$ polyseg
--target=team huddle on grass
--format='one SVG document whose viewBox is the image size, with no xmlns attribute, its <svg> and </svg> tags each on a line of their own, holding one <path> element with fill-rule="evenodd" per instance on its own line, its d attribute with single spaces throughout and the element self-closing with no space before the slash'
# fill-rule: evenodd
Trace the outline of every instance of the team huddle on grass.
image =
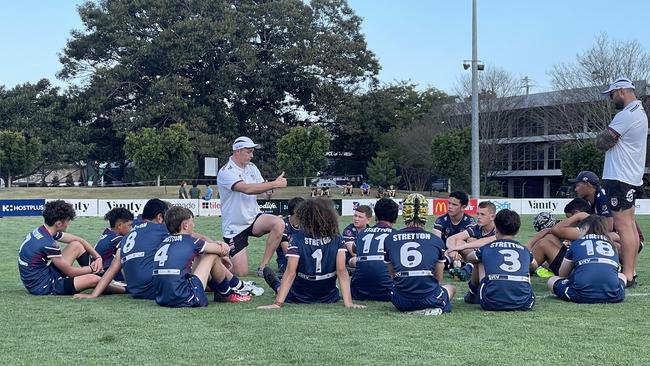
<svg viewBox="0 0 650 366">
<path fill-rule="evenodd" d="M 398 204 L 388 197 L 378 200 L 374 208 L 375 226 L 369 226 L 373 211 L 367 206 L 358 206 L 351 225 L 340 234 L 337 214 L 330 200 L 323 198 L 290 200 L 290 216 L 285 219 L 285 233 L 276 249 L 281 278 L 267 265 L 262 270 L 265 280 L 277 295 L 273 304 L 259 307 L 266 309 L 280 308 L 285 303 L 335 303 L 342 297 L 345 307 L 364 308 L 355 301 L 391 301 L 398 310 L 423 315 L 437 315 L 451 310 L 455 287 L 444 283 L 444 272 L 469 282 L 465 302 L 480 304 L 484 310 L 531 310 L 536 302 L 529 278 L 540 262 L 556 275 L 549 279 L 549 290 L 563 300 L 586 303 L 623 301 L 625 294 L 626 277 L 619 272 L 619 260 L 615 233 L 608 231 L 606 219 L 589 213 L 591 208 L 587 201 L 577 198 L 566 207 L 567 219 L 558 223 L 547 213 L 537 215 L 535 225 L 539 232 L 525 247 L 514 239 L 520 228 L 520 215 L 510 210 L 496 211 L 491 201 L 480 202 L 477 222 L 463 212 L 468 200 L 464 192 L 453 192 L 449 199 L 449 212 L 437 219 L 432 231 L 426 231 L 428 202 L 421 194 L 410 194 L 402 203 L 404 229 L 393 228 L 398 220 Z M 223 242 L 214 241 L 195 232 L 192 212 L 182 207 L 171 207 L 164 201 L 153 199 L 147 202 L 141 216 L 137 219 L 126 209 L 116 208 L 105 214 L 110 226 L 103 232 L 96 246 L 66 231 L 75 214 L 73 207 L 64 201 L 47 202 L 43 213 L 44 224 L 27 235 L 19 250 L 19 272 L 25 288 L 34 295 L 74 295 L 79 298 L 93 298 L 105 293 L 127 293 L 134 298 L 155 300 L 159 305 L 171 307 L 196 307 L 209 305 L 206 290 L 214 292 L 214 301 L 242 302 L 263 293 L 263 289 L 232 274 L 229 258 L 232 248 Z M 560 246 L 554 251 L 550 248 L 557 240 Z M 57 242 L 67 243 L 62 251 Z M 92 288 L 92 293 L 81 293 Z"/>
</svg>

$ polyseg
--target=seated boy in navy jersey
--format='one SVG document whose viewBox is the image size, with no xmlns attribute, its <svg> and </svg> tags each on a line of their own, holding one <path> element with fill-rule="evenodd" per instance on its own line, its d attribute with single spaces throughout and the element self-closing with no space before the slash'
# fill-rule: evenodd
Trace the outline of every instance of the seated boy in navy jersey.
<svg viewBox="0 0 650 366">
<path fill-rule="evenodd" d="M 355 248 L 357 255 L 354 263 L 356 267 L 352 276 L 351 285 L 352 299 L 357 300 L 391 301 L 391 295 L 392 279 L 384 262 L 384 243 L 386 238 L 394 232 L 392 228 L 398 217 L 399 206 L 390 198 L 381 198 L 375 205 L 375 212 L 376 226 L 365 229 L 357 238 Z"/>
<path fill-rule="evenodd" d="M 194 228 L 193 215 L 189 209 L 178 206 L 170 208 L 165 215 L 165 223 L 170 235 L 162 241 L 154 257 L 153 282 L 156 292 L 155 300 L 158 305 L 169 307 L 203 307 L 209 305 L 205 290 L 208 281 L 218 294 L 229 302 L 241 302 L 251 300 L 250 296 L 237 294 L 231 290 L 229 280 L 233 277 L 223 265 L 220 257 L 228 257 L 230 248 L 225 242 L 210 242 L 192 236 Z"/>
<path fill-rule="evenodd" d="M 450 193 L 447 206 L 447 213 L 437 218 L 433 227 L 433 233 L 442 239 L 445 244 L 448 238 L 466 229 L 470 226 L 476 223 L 474 218 L 464 212 L 469 202 L 469 197 L 465 192 L 459 191 L 455 191 Z M 460 267 L 461 261 L 459 258 L 453 259 L 446 253 L 445 260 L 445 269 L 449 269 L 455 267 Z M 455 263 L 457 265 L 451 265 Z"/>
<path fill-rule="evenodd" d="M 463 231 L 448 238 L 446 242 L 447 254 L 453 261 L 464 259 L 477 248 L 496 240 L 496 234 L 494 221 L 496 213 L 496 207 L 491 201 L 484 201 L 478 204 L 477 215 L 477 223 L 469 226 Z M 463 268 L 454 268 L 451 273 L 453 277 L 459 278 L 462 281 L 466 281 L 473 272 L 473 263 L 467 263 Z"/>
<path fill-rule="evenodd" d="M 547 267 L 551 274 L 558 275 L 560 266 L 561 265 L 570 242 L 579 239 L 581 235 L 580 231 L 578 227 L 579 222 L 588 217 L 591 209 L 589 203 L 585 200 L 581 198 L 575 198 L 565 206 L 564 211 L 567 219 L 561 221 L 549 228 L 542 228 L 526 245 L 532 253 L 539 265 L 547 263 Z M 615 233 L 608 233 L 609 237 L 618 240 L 618 235 Z M 538 269 L 537 273 L 549 277 L 542 269 Z"/>
<path fill-rule="evenodd" d="M 534 305 L 535 298 L 530 281 L 530 272 L 538 266 L 529 250 L 514 239 L 520 228 L 520 216 L 512 210 L 505 209 L 497 213 L 495 218 L 496 232 L 496 240 L 477 249 L 466 257 L 468 261 L 477 264 L 477 270 L 472 273 L 472 277 L 469 283 L 469 291 L 464 300 L 470 303 L 476 303 L 477 294 L 482 310 L 497 311 L 531 310 Z"/>
<path fill-rule="evenodd" d="M 416 193 L 407 196 L 403 203 L 403 216 L 406 227 L 387 236 L 384 243 L 385 260 L 388 264 L 388 269 L 394 278 L 391 301 L 398 310 L 413 314 L 434 316 L 442 313 L 451 311 L 451 300 L 455 293 L 455 287 L 448 285 L 441 285 L 444 267 L 444 245 L 441 239 L 424 229 L 427 220 L 428 208 L 428 202 L 425 197 Z"/>
<path fill-rule="evenodd" d="M 334 303 L 340 299 L 339 290 L 336 285 L 337 277 L 345 308 L 362 308 L 366 306 L 354 304 L 351 297 L 349 277 L 345 263 L 345 255 L 346 249 L 338 228 L 338 215 L 329 199 L 310 199 L 298 206 L 296 213 L 300 228 L 292 237 L 287 255 L 287 267 L 281 281 L 271 272 L 269 267 L 265 268 L 264 277 L 269 285 L 277 294 L 274 303 L 270 305 L 258 307 L 260 309 L 280 309 L 284 303 Z"/>
<path fill-rule="evenodd" d="M 355 255 L 356 255 L 354 246 L 358 234 L 367 228 L 372 218 L 373 214 L 372 209 L 366 205 L 360 205 L 355 209 L 353 217 L 353 222 L 344 229 L 342 234 L 345 245 L 348 251 L 346 255 L 346 263 L 352 267 L 354 267 Z"/>
<path fill-rule="evenodd" d="M 126 208 L 118 207 L 120 208 L 114 208 L 104 215 L 104 220 L 110 221 L 109 222 L 110 227 L 105 229 L 95 247 L 95 249 L 103 259 L 103 267 L 104 271 L 107 271 L 111 264 L 117 251 L 119 243 L 121 240 L 131 229 L 134 217 L 132 213 Z M 124 281 L 124 277 L 120 271 L 114 278 L 115 281 Z"/>
<path fill-rule="evenodd" d="M 578 224 L 581 235 L 580 239 L 573 241 L 567 251 L 559 270 L 559 276 L 550 277 L 547 284 L 552 294 L 565 301 L 580 303 L 614 303 L 623 301 L 625 296 L 625 287 L 627 279 L 623 273 L 619 273 L 619 259 L 618 252 L 608 236 L 607 221 L 602 216 L 590 215 Z"/>
<path fill-rule="evenodd" d="M 297 207 L 300 203 L 304 202 L 304 198 L 300 197 L 294 197 L 287 202 L 289 215 L 284 220 L 285 229 L 279 246 L 276 251 L 276 261 L 278 265 L 278 269 L 279 273 L 283 273 L 286 267 L 287 260 L 286 259 L 286 255 L 291 237 L 298 229 L 298 223 L 294 214 Z"/>
<path fill-rule="evenodd" d="M 28 234 L 20 247 L 18 262 L 20 277 L 26 289 L 33 295 L 71 295 L 89 288 L 95 287 L 100 280 L 99 274 L 103 272 L 102 258 L 92 246 L 84 239 L 65 232 L 76 215 L 73 206 L 62 200 L 57 200 L 46 203 L 43 212 L 44 224 Z M 73 267 L 73 262 L 87 253 L 95 259 L 90 265 L 79 267 Z M 123 292 L 124 290 L 118 287 L 113 286 L 107 289 L 108 292 Z M 57 242 L 67 243 L 62 251 Z"/>
</svg>

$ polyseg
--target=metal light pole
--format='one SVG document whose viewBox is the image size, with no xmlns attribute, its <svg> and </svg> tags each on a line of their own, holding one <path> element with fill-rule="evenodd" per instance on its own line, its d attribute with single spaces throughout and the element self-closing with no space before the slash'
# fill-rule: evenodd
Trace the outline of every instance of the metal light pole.
<svg viewBox="0 0 650 366">
<path fill-rule="evenodd" d="M 472 0 L 472 58 L 471 62 L 472 72 L 472 107 L 471 134 L 472 139 L 471 144 L 471 179 L 472 197 L 478 199 L 480 194 L 480 180 L 479 157 L 479 126 L 478 103 L 478 63 L 477 40 L 477 0 Z"/>
</svg>

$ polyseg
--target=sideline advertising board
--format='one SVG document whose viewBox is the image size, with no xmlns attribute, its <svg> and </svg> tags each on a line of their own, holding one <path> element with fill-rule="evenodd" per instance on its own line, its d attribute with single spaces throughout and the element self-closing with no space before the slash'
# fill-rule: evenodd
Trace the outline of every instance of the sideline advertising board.
<svg viewBox="0 0 650 366">
<path fill-rule="evenodd" d="M 0 200 L 0 217 L 7 216 L 41 216 L 44 208 L 45 200 L 43 199 L 15 199 L 10 200 Z"/>
<path fill-rule="evenodd" d="M 73 206 L 78 217 L 94 217 L 98 216 L 98 200 L 94 199 L 62 199 L 69 203 Z M 46 202 L 55 201 L 55 199 L 47 199 Z"/>
</svg>

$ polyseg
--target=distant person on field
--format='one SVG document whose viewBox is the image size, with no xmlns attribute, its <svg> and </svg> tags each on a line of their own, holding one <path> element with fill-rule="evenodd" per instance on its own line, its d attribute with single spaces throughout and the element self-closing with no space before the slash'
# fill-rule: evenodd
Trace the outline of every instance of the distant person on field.
<svg viewBox="0 0 650 366">
<path fill-rule="evenodd" d="M 192 185 L 192 188 L 190 188 L 189 193 L 190 198 L 193 199 L 197 199 L 201 198 L 201 192 L 199 188 L 198 189 L 198 185 L 195 181 Z"/>
<path fill-rule="evenodd" d="M 363 181 L 363 182 L 360 186 L 360 190 L 361 196 L 369 196 L 370 185 L 365 181 Z"/>
<path fill-rule="evenodd" d="M 203 200 L 208 201 L 212 199 L 213 193 L 213 189 L 211 188 L 209 183 L 207 183 L 205 184 L 206 188 L 206 193 L 204 197 L 203 195 Z"/>
<path fill-rule="evenodd" d="M 513 311 L 518 310 L 525 311 L 533 309 L 535 298 L 530 281 L 530 272 L 536 270 L 537 264 L 529 250 L 514 239 L 520 228 L 520 217 L 516 212 L 505 208 L 495 215 L 496 240 L 477 249 L 467 256 L 467 260 L 477 266 L 469 283 L 469 291 L 465 297 L 465 301 L 469 303 L 480 303 L 482 309 L 490 311 Z"/>
<path fill-rule="evenodd" d="M 212 242 L 193 237 L 194 229 L 193 214 L 189 209 L 178 206 L 169 208 L 165 215 L 165 223 L 170 235 L 162 241 L 154 257 L 153 282 L 156 292 L 155 302 L 159 305 L 169 307 L 203 307 L 208 305 L 208 300 L 205 290 L 209 283 L 215 292 L 215 300 L 219 301 L 238 302 L 250 301 L 252 296 L 239 294 L 233 291 L 229 285 L 233 277 L 222 264 L 221 257 L 228 257 L 229 247 L 225 242 Z"/>
<path fill-rule="evenodd" d="M 388 264 L 388 269 L 394 279 L 391 301 L 397 310 L 417 315 L 435 316 L 451 311 L 451 300 L 455 294 L 455 287 L 448 285 L 442 285 L 444 266 L 444 244 L 440 238 L 425 230 L 428 212 L 428 200 L 420 194 L 414 193 L 407 196 L 403 203 L 403 216 L 406 227 L 387 236 L 384 243 L 385 260 Z"/>
<path fill-rule="evenodd" d="M 18 259 L 19 274 L 23 284 L 30 294 L 37 295 L 71 295 L 89 288 L 95 287 L 100 280 L 100 275 L 103 271 L 103 261 L 98 252 L 84 239 L 65 232 L 76 215 L 72 205 L 62 200 L 57 200 L 46 203 L 43 212 L 44 224 L 28 233 L 19 250 Z M 94 259 L 88 266 L 74 267 L 72 263 L 87 253 Z M 124 289 L 117 286 L 112 286 L 106 290 L 113 293 L 124 292 Z M 67 244 L 62 251 L 58 242 Z"/>
<path fill-rule="evenodd" d="M 319 196 L 318 190 L 316 186 L 312 186 L 310 192 L 310 196 L 311 198 L 315 198 L 315 197 Z"/>
<path fill-rule="evenodd" d="M 581 233 L 581 238 L 574 241 L 568 249 L 559 271 L 559 277 L 551 277 L 548 282 L 548 287 L 552 294 L 565 301 L 580 303 L 614 303 L 623 301 L 625 296 L 625 287 L 627 279 L 623 273 L 619 273 L 619 260 L 616 248 L 609 239 L 605 219 L 597 215 L 591 215 L 579 223 L 578 227 Z"/>
<path fill-rule="evenodd" d="M 179 188 L 179 199 L 185 199 L 189 198 L 186 186 L 187 186 L 187 182 L 184 180 L 183 180 Z"/>
<path fill-rule="evenodd" d="M 257 202 L 257 196 L 271 189 L 287 187 L 287 182 L 283 171 L 273 182 L 265 182 L 258 168 L 251 162 L 255 149 L 262 147 L 254 142 L 249 138 L 242 135 L 234 141 L 232 147 L 233 152 L 227 163 L 219 171 L 217 180 L 222 209 L 222 229 L 224 240 L 231 248 L 230 254 L 233 265 L 233 273 L 239 276 L 244 276 L 248 274 L 248 265 L 247 248 L 250 236 L 259 237 L 267 234 L 264 253 L 259 265 L 257 275 L 262 276 L 263 268 L 267 266 L 280 243 L 284 229 L 284 221 L 279 217 L 274 215 L 262 213 Z"/>
<path fill-rule="evenodd" d="M 394 186 L 395 185 L 390 185 L 387 191 L 386 192 L 389 198 L 395 198 L 396 194 L 396 190 Z"/>
<path fill-rule="evenodd" d="M 628 78 L 618 78 L 601 94 L 607 94 L 616 108 L 620 110 L 615 116 L 606 130 L 602 131 L 596 138 L 596 145 L 600 150 L 605 152 L 605 159 L 603 173 L 603 187 L 608 198 L 614 221 L 614 227 L 621 239 L 621 246 L 620 257 L 622 264 L 622 271 L 627 279 L 626 287 L 636 287 L 636 262 L 641 240 L 635 227 L 635 200 L 638 194 L 642 192 L 643 178 L 645 169 L 648 129 L 648 118 L 641 101 L 636 98 L 635 87 Z"/>
<path fill-rule="evenodd" d="M 358 235 L 354 246 L 357 254 L 354 264 L 355 269 L 352 276 L 351 285 L 352 296 L 354 300 L 390 301 L 393 281 L 384 262 L 385 251 L 384 246 L 386 238 L 395 232 L 393 226 L 397 220 L 399 208 L 396 202 L 388 198 L 378 200 L 374 208 L 376 225 L 366 229 Z"/>
<path fill-rule="evenodd" d="M 353 304 L 350 289 L 350 281 L 345 262 L 345 255 L 346 249 L 338 229 L 338 216 L 331 201 L 327 199 L 318 198 L 308 200 L 299 205 L 296 212 L 300 228 L 292 237 L 287 255 L 288 262 L 287 267 L 281 281 L 277 278 L 269 267 L 264 268 L 264 277 L 269 286 L 276 291 L 277 295 L 272 305 L 257 307 L 261 309 L 280 309 L 284 303 L 334 303 L 340 299 L 339 290 L 336 285 L 337 277 L 345 308 L 362 308 L 366 306 Z"/>
<path fill-rule="evenodd" d="M 347 196 L 352 196 L 353 192 L 353 186 L 351 182 L 349 180 L 344 187 L 343 197 L 344 196 L 349 195 Z"/>
</svg>

